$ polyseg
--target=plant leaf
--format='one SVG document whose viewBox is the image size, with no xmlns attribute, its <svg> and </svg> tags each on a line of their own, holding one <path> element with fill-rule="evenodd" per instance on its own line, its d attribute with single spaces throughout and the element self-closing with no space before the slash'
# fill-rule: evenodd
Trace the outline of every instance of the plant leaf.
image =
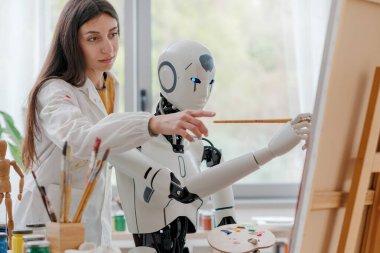
<svg viewBox="0 0 380 253">
<path fill-rule="evenodd" d="M 5 128 L 5 132 L 7 132 L 9 134 L 10 138 L 17 146 L 21 146 L 23 138 L 20 133 L 15 126 L 14 122 L 11 116 L 3 111 L 0 111 L 0 114 L 3 116 L 6 127 Z"/>
</svg>

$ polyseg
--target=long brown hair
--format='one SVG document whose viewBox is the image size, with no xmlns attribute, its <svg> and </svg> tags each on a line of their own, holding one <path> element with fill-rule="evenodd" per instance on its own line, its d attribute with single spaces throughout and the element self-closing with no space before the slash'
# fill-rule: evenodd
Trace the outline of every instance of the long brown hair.
<svg viewBox="0 0 380 253">
<path fill-rule="evenodd" d="M 112 5 L 107 0 L 69 0 L 65 6 L 59 18 L 51 44 L 48 54 L 37 80 L 29 94 L 27 112 L 25 137 L 22 149 L 22 158 L 26 169 L 29 169 L 36 160 L 38 160 L 35 147 L 35 139 L 40 134 L 40 130 L 37 125 L 37 116 L 36 108 L 37 96 L 42 86 L 47 80 L 55 78 L 62 79 L 73 86 L 79 87 L 83 86 L 86 80 L 86 75 L 85 71 L 86 67 L 84 56 L 79 44 L 78 33 L 81 26 L 88 21 L 104 13 L 106 13 L 116 20 L 119 27 L 119 21 L 118 16 Z"/>
</svg>

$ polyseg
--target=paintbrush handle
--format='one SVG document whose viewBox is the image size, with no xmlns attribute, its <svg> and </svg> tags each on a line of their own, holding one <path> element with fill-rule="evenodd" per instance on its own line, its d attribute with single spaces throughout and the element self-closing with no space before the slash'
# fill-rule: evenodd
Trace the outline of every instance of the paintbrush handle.
<svg viewBox="0 0 380 253">
<path fill-rule="evenodd" d="M 214 123 L 286 123 L 290 121 L 291 119 L 289 118 L 287 119 L 269 119 L 251 120 L 216 120 L 212 122 Z"/>
<path fill-rule="evenodd" d="M 66 191 L 66 174 L 64 170 L 62 170 L 61 173 L 61 181 L 60 188 L 61 198 L 59 209 L 59 222 L 63 221 L 64 217 L 64 210 L 66 195 L 67 194 Z"/>
<path fill-rule="evenodd" d="M 70 211 L 71 193 L 71 186 L 70 184 L 66 184 L 65 187 L 65 200 L 63 220 L 65 224 L 66 223 L 70 222 L 69 215 Z"/>
<path fill-rule="evenodd" d="M 85 189 L 79 204 L 73 219 L 73 223 L 80 223 L 81 221 L 82 215 L 85 208 L 92 193 L 94 189 L 96 182 L 96 180 L 92 180 L 94 181 L 88 183 Z"/>
</svg>

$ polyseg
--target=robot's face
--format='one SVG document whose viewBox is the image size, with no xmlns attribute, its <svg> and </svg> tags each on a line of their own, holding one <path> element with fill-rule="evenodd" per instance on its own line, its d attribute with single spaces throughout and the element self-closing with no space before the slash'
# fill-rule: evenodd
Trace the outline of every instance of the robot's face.
<svg viewBox="0 0 380 253">
<path fill-rule="evenodd" d="M 158 72 L 161 89 L 161 94 L 172 104 L 177 108 L 181 110 L 192 109 L 203 109 L 208 100 L 214 84 L 215 68 L 213 58 L 209 50 L 199 43 L 192 41 L 180 41 L 167 48 L 160 56 L 158 66 Z"/>
</svg>

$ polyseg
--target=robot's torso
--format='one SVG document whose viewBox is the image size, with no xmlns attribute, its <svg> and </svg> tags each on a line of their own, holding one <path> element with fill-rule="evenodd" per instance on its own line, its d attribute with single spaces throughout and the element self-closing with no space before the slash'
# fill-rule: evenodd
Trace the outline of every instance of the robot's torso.
<svg viewBox="0 0 380 253">
<path fill-rule="evenodd" d="M 200 207 L 206 203 L 207 199 L 200 199 L 188 204 L 184 204 L 169 198 L 160 199 L 159 201 L 148 201 L 144 200 L 144 194 L 146 187 L 138 183 L 139 179 L 128 177 L 127 175 L 117 172 L 117 179 L 120 198 L 125 201 L 122 201 L 128 227 L 128 230 L 132 233 L 150 233 L 155 232 L 166 226 L 176 218 L 180 216 L 184 216 L 188 218 L 190 222 L 188 232 L 194 232 L 197 225 L 197 214 Z M 201 165 L 204 147 L 202 141 L 196 140 L 191 143 L 184 141 L 183 153 L 177 153 L 173 151 L 172 146 L 164 136 L 161 135 L 152 139 L 141 146 L 141 152 L 154 160 L 161 166 L 171 169 L 178 180 L 184 185 L 187 179 L 199 173 Z M 139 168 L 145 171 L 146 168 Z"/>
</svg>

